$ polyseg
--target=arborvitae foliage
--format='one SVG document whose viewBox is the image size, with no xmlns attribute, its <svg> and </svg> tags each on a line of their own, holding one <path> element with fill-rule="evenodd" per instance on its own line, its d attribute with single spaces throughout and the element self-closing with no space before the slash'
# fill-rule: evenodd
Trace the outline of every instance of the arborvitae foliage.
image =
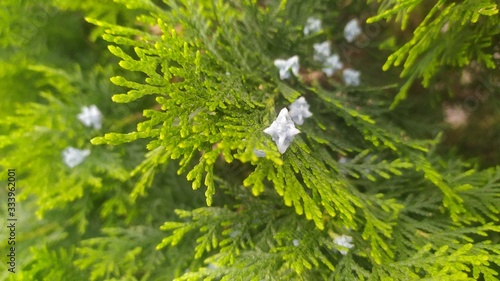
<svg viewBox="0 0 500 281">
<path fill-rule="evenodd" d="M 47 26 L 36 25 L 39 39 L 48 38 L 62 45 L 52 51 L 50 41 L 32 41 L 37 48 L 31 49 L 14 40 L 17 17 L 39 5 L 10 1 L 0 41 L 14 56 L 2 56 L 0 75 L 24 85 L 2 81 L 2 96 L 12 102 L 0 124 L 1 167 L 18 169 L 18 264 L 14 275 L 2 267 L 3 280 L 470 280 L 498 280 L 500 267 L 499 224 L 500 166 L 479 170 L 472 161 L 463 161 L 454 153 L 442 153 L 439 147 L 443 133 L 435 134 L 440 125 L 423 121 L 439 115 L 440 108 L 409 110 L 419 99 L 404 100 L 412 82 L 421 77 L 428 87 L 444 66 L 459 69 L 473 61 L 495 69 L 494 51 L 498 48 L 498 7 L 493 1 L 452 3 L 443 0 L 432 6 L 407 43 L 398 47 L 395 38 L 371 32 L 366 23 L 396 17 L 406 29 L 415 9 L 426 9 L 420 1 L 387 1 L 365 4 L 339 1 L 225 1 L 211 0 L 119 1 L 103 4 L 98 1 L 55 1 L 41 6 L 47 12 Z M 308 101 L 313 115 L 297 127 L 300 131 L 283 155 L 265 129 L 271 125 L 280 111 L 302 96 Z M 346 68 L 361 70 L 361 86 L 350 86 L 342 81 L 342 70 L 328 77 L 321 71 L 323 64 L 314 59 L 314 44 L 329 41 Z M 299 56 L 300 72 L 282 81 L 274 61 Z M 102 128 L 89 127 L 79 119 L 84 106 L 96 105 L 103 117 Z M 355 17 L 361 22 L 361 34 L 350 44 L 344 37 L 344 25 Z M 68 164 L 63 151 L 70 146 L 90 153 L 74 166 Z M 320 31 L 303 34 L 310 16 L 323 21 Z M 81 30 L 81 34 L 60 34 L 52 30 L 75 16 L 67 30 Z M 381 72 L 383 68 L 405 61 L 403 73 Z M 67 38 L 85 47 L 63 47 Z M 39 60 L 43 54 L 59 58 Z M 398 75 L 404 78 L 400 90 Z M 393 55 L 381 50 L 392 49 Z"/>
<path fill-rule="evenodd" d="M 404 68 L 400 76 L 406 80 L 394 102 L 405 98 L 409 88 L 416 79 L 423 78 L 422 83 L 425 87 L 429 86 L 432 78 L 445 66 L 452 66 L 463 67 L 469 65 L 473 61 L 483 64 L 488 68 L 495 69 L 497 64 L 493 56 L 494 52 L 498 50 L 498 44 L 500 37 L 500 22 L 498 1 L 465 1 L 458 3 L 451 1 L 441 0 L 434 4 L 414 30 L 412 38 L 396 51 L 390 55 L 383 68 L 387 69 L 393 65 L 398 66 L 403 63 Z M 413 10 L 423 6 L 420 0 L 399 1 L 383 0 L 377 15 L 368 19 L 369 23 L 384 19 L 396 18 L 396 21 L 401 23 L 401 29 L 406 29 Z"/>
</svg>

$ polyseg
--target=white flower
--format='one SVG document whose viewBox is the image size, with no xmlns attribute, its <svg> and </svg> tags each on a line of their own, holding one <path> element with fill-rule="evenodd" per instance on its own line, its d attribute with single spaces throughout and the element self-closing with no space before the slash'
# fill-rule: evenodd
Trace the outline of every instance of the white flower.
<svg viewBox="0 0 500 281">
<path fill-rule="evenodd" d="M 343 72 L 343 79 L 345 84 L 351 86 L 358 86 L 360 83 L 360 72 L 349 68 L 350 69 L 345 69 Z"/>
<path fill-rule="evenodd" d="M 300 244 L 300 240 L 296 239 L 295 238 L 292 242 L 295 247 L 298 247 Z"/>
<path fill-rule="evenodd" d="M 62 153 L 64 163 L 70 168 L 72 168 L 82 163 L 85 159 L 90 153 L 90 150 L 86 149 L 82 150 L 71 147 L 67 147 Z"/>
<path fill-rule="evenodd" d="M 280 78 L 282 80 L 290 78 L 290 75 L 289 70 L 291 70 L 294 75 L 298 77 L 299 71 L 299 60 L 298 56 L 294 56 L 286 60 L 278 59 L 274 61 L 274 65 L 279 68 Z"/>
<path fill-rule="evenodd" d="M 354 244 L 351 244 L 352 240 L 353 240 L 351 236 L 345 235 L 341 235 L 334 238 L 334 243 L 342 247 L 344 247 L 350 249 L 354 247 Z M 348 251 L 344 250 L 339 250 L 342 255 L 346 255 Z"/>
<path fill-rule="evenodd" d="M 322 43 L 317 43 L 313 45 L 314 51 L 314 57 L 313 55 L 314 60 L 321 61 L 322 61 L 329 57 L 331 52 L 331 46 L 329 41 L 326 41 Z"/>
<path fill-rule="evenodd" d="M 347 23 L 344 29 L 344 36 L 345 38 L 348 42 L 352 42 L 355 38 L 361 34 L 361 29 L 359 25 L 359 23 L 357 19 L 353 19 Z"/>
<path fill-rule="evenodd" d="M 453 128 L 455 129 L 460 127 L 461 126 L 465 126 L 468 122 L 469 115 L 467 111 L 461 106 L 444 105 L 443 109 L 445 122 L 449 124 Z"/>
<path fill-rule="evenodd" d="M 217 266 L 215 264 L 211 263 L 209 263 L 207 267 L 208 269 L 212 270 L 216 270 L 217 268 Z"/>
<path fill-rule="evenodd" d="M 92 127 L 95 129 L 100 129 L 102 125 L 102 115 L 98 108 L 94 105 L 92 105 L 88 107 L 84 105 L 81 109 L 81 113 L 78 114 L 77 117 L 84 125 L 88 127 Z"/>
<path fill-rule="evenodd" d="M 344 165 L 350 162 L 353 159 L 348 158 L 344 156 L 342 156 L 338 159 L 338 163 L 341 165 Z M 340 167 L 340 171 L 342 174 L 346 174 L 347 172 L 345 168 L 346 167 Z"/>
<path fill-rule="evenodd" d="M 291 119 L 286 108 L 283 108 L 276 119 L 271 125 L 271 126 L 265 129 L 263 133 L 269 134 L 275 142 L 278 148 L 278 151 L 282 154 L 287 150 L 293 139 L 296 134 L 301 132 L 295 128 L 294 123 Z"/>
<path fill-rule="evenodd" d="M 327 58 L 323 65 L 322 71 L 328 76 L 329 76 L 333 75 L 336 71 L 341 69 L 343 68 L 343 64 L 340 60 L 339 56 L 336 54 L 333 55 Z"/>
<path fill-rule="evenodd" d="M 257 149 L 253 149 L 254 154 L 258 157 L 260 158 L 265 157 L 266 157 L 266 153 L 262 150 Z"/>
<path fill-rule="evenodd" d="M 306 24 L 304 28 L 304 34 L 307 35 L 317 33 L 321 30 L 321 20 L 313 17 L 309 17 L 311 18 L 308 18 Z"/>
<path fill-rule="evenodd" d="M 338 159 L 338 163 L 342 164 L 346 164 L 352 159 L 342 156 Z"/>
<path fill-rule="evenodd" d="M 441 33 L 446 33 L 449 29 L 449 22 L 446 22 L 441 29 Z"/>
<path fill-rule="evenodd" d="M 291 118 L 296 124 L 301 125 L 303 124 L 305 118 L 308 118 L 312 116 L 312 114 L 309 110 L 309 105 L 305 99 L 304 97 L 300 97 L 292 103 L 289 107 L 290 111 L 289 110 L 289 114 Z"/>
</svg>

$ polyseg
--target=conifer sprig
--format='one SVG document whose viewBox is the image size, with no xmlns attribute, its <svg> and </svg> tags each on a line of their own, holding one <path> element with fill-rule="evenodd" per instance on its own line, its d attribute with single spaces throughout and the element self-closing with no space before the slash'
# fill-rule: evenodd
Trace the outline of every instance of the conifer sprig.
<svg viewBox="0 0 500 281">
<path fill-rule="evenodd" d="M 465 1 L 458 3 L 445 0 L 439 0 L 432 8 L 415 30 L 411 39 L 388 57 L 382 69 L 386 70 L 392 66 L 404 65 L 400 76 L 406 79 L 394 101 L 392 107 L 396 106 L 400 101 L 406 98 L 409 88 L 416 79 L 422 78 L 422 85 L 427 88 L 432 80 L 444 66 L 464 67 L 474 60 L 489 68 L 496 68 L 493 52 L 495 39 L 500 33 L 498 26 L 500 22 L 498 2 L 494 1 Z M 401 22 L 401 28 L 405 29 L 412 11 L 417 7 L 422 6 L 421 0 L 412 0 L 400 1 L 386 0 L 380 7 L 378 14 L 368 19 L 368 24 L 384 19 L 390 19 L 394 17 Z"/>
<path fill-rule="evenodd" d="M 276 59 L 310 55 L 312 43 L 302 39 L 302 28 L 306 18 L 291 16 L 304 9 L 313 10 L 314 5 L 295 1 L 274 2 L 264 7 L 256 2 L 222 1 L 167 1 L 170 10 L 164 11 L 145 1 L 131 6 L 150 11 L 150 15 L 138 17 L 141 27 L 131 28 L 88 19 L 92 23 L 106 29 L 104 39 L 111 43 L 110 52 L 121 59 L 120 66 L 127 71 L 137 73 L 131 78 L 126 74 L 112 78 L 114 84 L 128 89 L 126 93 L 113 95 L 115 103 L 128 103 L 149 100 L 155 104 L 142 112 L 145 119 L 130 133 L 111 133 L 93 139 L 92 143 L 114 145 L 146 139 L 149 151 L 143 163 L 132 172 L 141 177 L 131 194 L 133 201 L 146 196 L 161 168 L 170 162 L 177 166 L 177 173 L 185 175 L 195 190 L 204 185 L 207 205 L 217 205 L 217 198 L 222 190 L 246 203 L 175 211 L 180 220 L 168 220 L 161 228 L 169 233 L 156 248 L 170 251 L 184 243 L 193 245 L 193 263 L 204 261 L 206 266 L 184 274 L 178 280 L 197 280 L 201 278 L 230 280 L 243 276 L 259 281 L 272 271 L 281 278 L 300 278 L 325 279 L 342 276 L 373 278 L 398 277 L 464 277 L 468 269 L 488 277 L 488 259 L 496 259 L 496 250 L 482 251 L 488 241 L 472 243 L 470 235 L 498 232 L 498 228 L 492 224 L 498 211 L 492 203 L 499 191 L 496 183 L 470 183 L 477 172 L 458 169 L 451 173 L 439 163 L 432 149 L 433 141 L 413 140 L 401 129 L 384 121 L 380 111 L 361 108 L 359 100 L 347 96 L 359 93 L 348 87 L 333 90 L 315 83 L 306 83 L 298 70 L 285 83 L 273 63 Z M 313 115 L 301 125 L 301 132 L 284 154 L 279 153 L 273 141 L 262 132 L 273 122 L 279 111 L 303 95 L 307 96 Z M 246 173 L 234 175 L 235 187 L 225 181 L 219 169 L 229 164 L 243 165 Z M 352 236 L 353 248 L 340 247 L 333 241 L 340 235 Z M 373 94 L 374 104 L 381 104 L 383 87 L 362 89 Z M 483 185 L 486 196 L 474 196 L 472 190 L 480 190 Z M 481 255 L 483 262 L 472 264 L 472 255 Z M 156 26 L 160 32 L 146 32 L 148 24 Z M 340 154 L 353 159 L 340 164 Z M 133 256 L 137 249 L 121 249 Z M 486 208 L 478 206 L 478 200 L 484 200 Z M 421 262 L 425 258 L 433 259 L 435 263 Z M 257 157 L 255 150 L 260 151 L 266 157 Z M 305 58 L 304 72 L 310 67 Z M 411 67 L 420 62 L 409 60 Z M 95 269 L 100 276 L 106 271 Z M 413 9 L 409 3 L 403 9 Z M 448 252 L 453 258 L 443 258 Z M 94 247 L 90 243 L 82 249 Z"/>
</svg>

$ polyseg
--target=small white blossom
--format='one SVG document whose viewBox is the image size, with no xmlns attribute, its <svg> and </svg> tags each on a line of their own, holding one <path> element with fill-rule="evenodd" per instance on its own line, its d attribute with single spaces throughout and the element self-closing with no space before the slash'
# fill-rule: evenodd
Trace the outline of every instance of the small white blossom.
<svg viewBox="0 0 500 281">
<path fill-rule="evenodd" d="M 351 236 L 345 235 L 341 235 L 334 238 L 334 243 L 342 247 L 344 247 L 350 249 L 354 247 L 354 244 L 351 244 L 352 240 L 353 240 Z M 346 255 L 348 251 L 344 250 L 339 250 L 342 255 Z"/>
<path fill-rule="evenodd" d="M 343 64 L 340 60 L 340 57 L 336 54 L 333 55 L 327 58 L 323 65 L 322 71 L 328 76 L 329 76 L 333 75 L 336 71 L 341 69 L 343 68 Z"/>
<path fill-rule="evenodd" d="M 300 240 L 296 239 L 295 238 L 292 242 L 295 247 L 298 247 L 300 244 Z"/>
<path fill-rule="evenodd" d="M 352 159 L 342 156 L 338 159 L 338 163 L 342 164 L 346 164 Z"/>
<path fill-rule="evenodd" d="M 215 264 L 211 263 L 209 263 L 207 267 L 208 269 L 212 270 L 216 270 L 217 268 L 217 266 Z"/>
<path fill-rule="evenodd" d="M 441 33 L 446 33 L 449 29 L 449 22 L 446 22 L 441 29 Z"/>
<path fill-rule="evenodd" d="M 350 162 L 349 161 L 353 160 L 352 159 L 342 156 L 338 159 L 338 163 L 341 165 L 344 165 Z M 340 167 L 340 172 L 343 174 L 347 174 L 347 172 L 345 168 L 346 167 Z"/>
<path fill-rule="evenodd" d="M 81 109 L 81 113 L 78 114 L 77 117 L 84 125 L 88 127 L 92 127 L 95 129 L 100 129 L 102 125 L 102 115 L 97 106 L 93 105 L 92 105 L 88 107 L 84 105 Z"/>
<path fill-rule="evenodd" d="M 314 60 L 318 61 L 322 61 L 326 59 L 330 56 L 331 50 L 331 46 L 329 41 L 326 41 L 322 43 L 317 43 L 313 45 L 314 51 L 314 57 L 313 55 Z"/>
<path fill-rule="evenodd" d="M 266 153 L 262 150 L 257 149 L 253 149 L 254 154 L 258 157 L 260 158 L 265 157 L 266 157 Z"/>
<path fill-rule="evenodd" d="M 67 147 L 62 153 L 64 163 L 70 168 L 72 168 L 82 163 L 89 154 L 90 154 L 90 150 L 86 149 L 82 150 L 75 148 L 71 147 Z"/>
<path fill-rule="evenodd" d="M 287 150 L 293 139 L 296 134 L 301 132 L 295 128 L 294 123 L 291 119 L 287 109 L 283 108 L 276 119 L 271 125 L 271 126 L 265 129 L 263 133 L 270 135 L 275 142 L 278 148 L 278 151 L 282 154 Z"/>
<path fill-rule="evenodd" d="M 308 18 L 306 24 L 304 28 L 304 34 L 306 35 L 318 33 L 321 29 L 321 20 L 313 17 L 309 17 L 311 18 Z"/>
<path fill-rule="evenodd" d="M 289 71 L 291 70 L 294 75 L 298 77 L 299 71 L 299 58 L 298 56 L 294 56 L 286 60 L 278 59 L 274 61 L 274 65 L 279 68 L 280 78 L 282 80 L 290 78 L 290 74 Z"/>
<path fill-rule="evenodd" d="M 289 110 L 289 114 L 291 118 L 296 124 L 301 125 L 303 124 L 305 118 L 308 118 L 312 116 L 312 114 L 309 110 L 309 105 L 305 99 L 304 97 L 300 97 L 292 103 L 289 107 L 290 111 Z"/>
<path fill-rule="evenodd" d="M 458 106 L 446 105 L 443 108 L 444 112 L 444 116 L 445 122 L 449 124 L 453 128 L 455 129 L 464 126 L 468 123 L 469 114 L 468 113 L 462 106 Z"/>
<path fill-rule="evenodd" d="M 343 72 L 343 79 L 345 84 L 351 86 L 359 86 L 360 82 L 360 72 L 349 68 L 350 69 L 345 69 Z"/>
<path fill-rule="evenodd" d="M 344 29 L 344 35 L 345 39 L 349 42 L 351 42 L 358 36 L 362 33 L 359 23 L 357 19 L 353 19 L 347 23 Z"/>
</svg>

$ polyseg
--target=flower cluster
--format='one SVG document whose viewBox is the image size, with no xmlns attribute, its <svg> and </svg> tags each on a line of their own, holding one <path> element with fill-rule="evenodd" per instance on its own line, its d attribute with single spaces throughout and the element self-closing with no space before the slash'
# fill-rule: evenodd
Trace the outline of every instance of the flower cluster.
<svg viewBox="0 0 500 281">
<path fill-rule="evenodd" d="M 102 115 L 96 105 L 89 106 L 84 106 L 81 108 L 81 112 L 77 115 L 77 119 L 81 122 L 87 127 L 91 127 L 95 129 L 100 129 L 102 126 Z M 79 149 L 69 146 L 62 153 L 63 162 L 70 168 L 73 168 L 82 163 L 90 154 L 90 149 Z"/>
<path fill-rule="evenodd" d="M 304 97 L 300 97 L 290 105 L 289 109 L 283 108 L 276 119 L 264 132 L 272 137 L 278 148 L 278 150 L 282 155 L 287 149 L 295 137 L 300 131 L 295 128 L 295 124 L 302 125 L 305 119 L 311 117 L 312 113 L 309 110 L 309 105 Z M 332 76 L 336 71 L 341 70 L 344 66 L 340 59 L 339 54 L 331 54 L 331 44 L 329 41 L 313 44 L 314 52 L 313 59 L 323 63 L 322 70 L 327 76 Z M 299 57 L 296 55 L 286 59 L 275 59 L 274 64 L 279 70 L 280 80 L 290 79 L 292 74 L 298 78 L 300 68 L 299 61 Z M 344 30 L 344 36 L 348 42 L 352 42 L 361 32 L 358 21 L 354 19 L 347 23 Z M 343 70 L 343 79 L 345 84 L 349 86 L 359 86 L 360 82 L 360 72 L 349 68 Z M 321 31 L 321 20 L 313 17 L 307 20 L 304 30 L 305 35 L 317 33 Z M 254 149 L 254 154 L 258 157 L 266 157 L 264 151 Z"/>
<path fill-rule="evenodd" d="M 342 69 L 343 65 L 338 55 L 336 54 L 331 55 L 331 45 L 329 41 L 326 41 L 321 43 L 317 43 L 313 45 L 314 51 L 314 57 L 313 55 L 314 60 L 323 62 L 323 66 L 322 71 L 328 76 L 332 75 L 338 70 Z"/>
<path fill-rule="evenodd" d="M 337 71 L 342 70 L 344 66 L 338 54 L 332 54 L 331 49 L 331 44 L 328 40 L 321 43 L 315 43 L 313 46 L 314 51 L 313 58 L 314 60 L 322 62 L 322 71 L 328 76 L 334 75 Z M 346 24 L 344 31 L 345 39 L 349 42 L 351 42 L 361 34 L 361 29 L 357 19 L 353 19 Z M 360 72 L 349 68 L 343 70 L 343 80 L 346 85 L 351 86 L 360 86 Z M 309 18 L 304 28 L 304 32 L 307 36 L 312 30 L 320 31 L 321 23 L 320 19 Z M 280 68 L 280 78 L 285 76 L 288 78 L 287 74 L 282 74 L 283 72 L 289 70 Z M 298 57 L 295 61 L 297 62 L 297 71 L 293 73 L 298 72 Z"/>
<path fill-rule="evenodd" d="M 346 25 L 344 29 L 344 36 L 347 41 L 349 43 L 354 41 L 362 32 L 357 19 L 351 19 Z M 343 71 L 343 79 L 345 84 L 351 86 L 359 86 L 360 82 L 360 72 L 349 68 Z"/>
</svg>

